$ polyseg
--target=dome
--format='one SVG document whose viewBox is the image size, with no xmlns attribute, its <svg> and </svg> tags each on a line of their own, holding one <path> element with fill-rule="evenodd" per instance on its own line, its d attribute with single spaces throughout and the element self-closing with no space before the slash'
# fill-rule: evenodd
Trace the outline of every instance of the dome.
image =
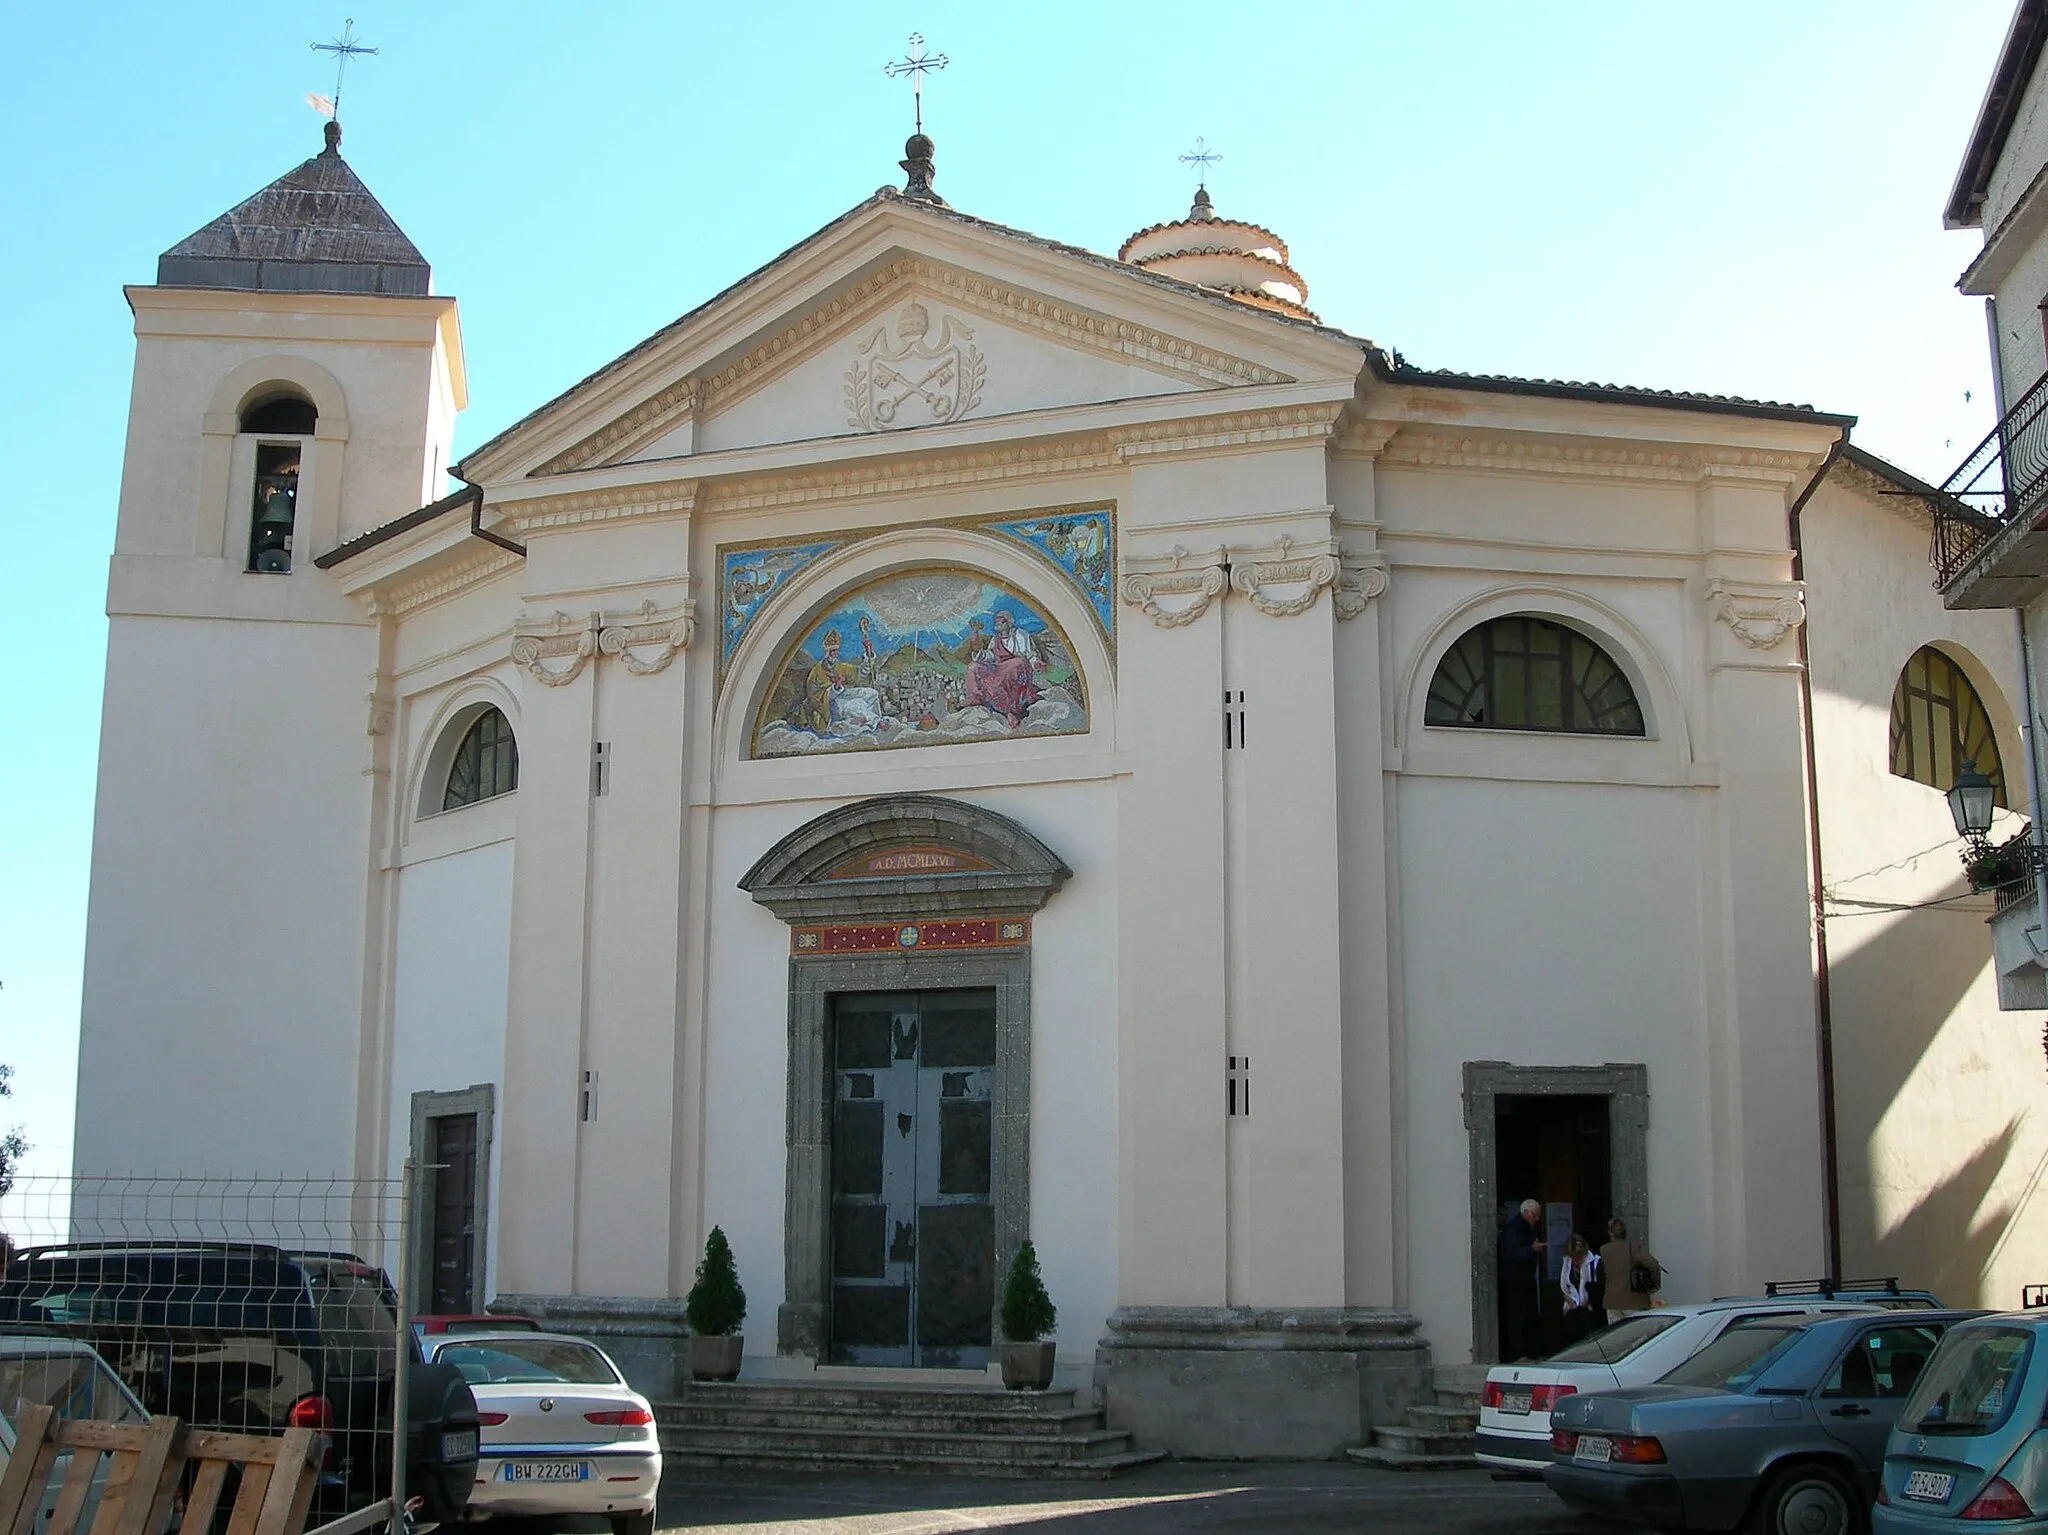
<svg viewBox="0 0 2048 1535">
<path fill-rule="evenodd" d="M 1249 306 L 1314 321 L 1317 317 L 1306 308 L 1307 285 L 1289 265 L 1287 245 L 1279 236 L 1261 226 L 1220 218 L 1215 212 L 1205 188 L 1198 191 L 1187 220 L 1152 226 L 1131 236 L 1118 252 L 1119 261 L 1215 291 Z"/>
</svg>

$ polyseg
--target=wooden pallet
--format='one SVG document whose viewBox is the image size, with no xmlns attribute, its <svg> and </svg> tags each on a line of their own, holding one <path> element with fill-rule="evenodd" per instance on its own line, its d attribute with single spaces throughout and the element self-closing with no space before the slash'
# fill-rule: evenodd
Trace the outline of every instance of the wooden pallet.
<svg viewBox="0 0 2048 1535">
<path fill-rule="evenodd" d="M 17 1442 L 0 1478 L 0 1535 L 32 1535 L 45 1508 L 52 1512 L 43 1535 L 81 1535 L 78 1526 L 98 1483 L 96 1508 L 87 1535 L 164 1535 L 177 1516 L 180 1529 L 202 1535 L 211 1529 L 232 1467 L 241 1471 L 225 1535 L 302 1535 L 314 1493 L 318 1466 L 317 1438 L 311 1429 L 293 1428 L 278 1438 L 187 1429 L 173 1416 L 152 1417 L 147 1423 L 119 1425 L 57 1418 L 47 1405 L 25 1410 L 16 1424 Z M 179 1498 L 189 1468 L 189 1492 Z"/>
</svg>

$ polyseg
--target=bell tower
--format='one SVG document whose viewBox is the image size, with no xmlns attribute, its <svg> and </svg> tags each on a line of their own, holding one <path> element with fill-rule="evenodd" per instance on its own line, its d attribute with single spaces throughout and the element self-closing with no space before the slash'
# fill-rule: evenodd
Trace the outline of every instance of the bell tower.
<svg viewBox="0 0 2048 1535">
<path fill-rule="evenodd" d="M 137 343 L 117 528 L 108 586 L 109 634 L 82 1021 L 77 1172 L 353 1170 L 372 785 L 363 695 L 380 657 L 379 622 L 314 564 L 317 555 L 437 497 L 465 389 L 455 302 L 432 294 L 429 264 L 340 154 L 341 128 L 329 121 L 321 151 L 163 253 L 154 284 L 127 287 Z M 131 1094 L 211 1103 L 229 1058 L 245 1088 L 232 1114 L 124 1114 Z M 189 1144 L 161 1145 L 164 1124 L 182 1122 Z"/>
</svg>

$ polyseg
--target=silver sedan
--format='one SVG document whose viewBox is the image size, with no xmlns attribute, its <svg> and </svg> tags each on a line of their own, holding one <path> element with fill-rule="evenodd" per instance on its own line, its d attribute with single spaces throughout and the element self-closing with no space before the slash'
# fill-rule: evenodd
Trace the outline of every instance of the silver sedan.
<svg viewBox="0 0 2048 1535">
<path fill-rule="evenodd" d="M 1975 1312 L 1924 1312 L 1761 1319 L 1734 1328 L 1652 1386 L 1568 1398 L 1552 1412 L 1552 1462 L 1543 1475 L 1548 1486 L 1577 1510 L 1667 1529 L 1730 1530 L 1745 1522 L 1770 1535 L 1851 1535 L 1866 1527 L 1889 1432 L 1911 1387 L 1948 1325 Z"/>
</svg>

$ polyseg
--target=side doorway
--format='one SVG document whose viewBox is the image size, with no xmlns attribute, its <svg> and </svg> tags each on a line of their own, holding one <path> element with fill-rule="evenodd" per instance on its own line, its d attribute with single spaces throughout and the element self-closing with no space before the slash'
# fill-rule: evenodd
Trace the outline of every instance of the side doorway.
<svg viewBox="0 0 2048 1535">
<path fill-rule="evenodd" d="M 1562 1344 L 1562 1303 L 1556 1275 L 1566 1239 L 1576 1230 L 1597 1250 L 1610 1217 L 1623 1217 L 1632 1235 L 1647 1241 L 1647 1067 L 1615 1063 L 1596 1067 L 1523 1067 L 1501 1062 L 1466 1062 L 1464 1068 L 1464 1103 L 1469 1155 L 1474 1360 L 1480 1363 L 1498 1362 L 1511 1341 L 1526 1355 L 1540 1357 Z M 1537 1234 L 1546 1241 L 1539 1291 L 1533 1298 L 1503 1295 L 1501 1259 L 1504 1232 L 1525 1198 L 1543 1206 Z M 1509 1309 L 1517 1303 L 1536 1312 L 1520 1329 L 1510 1320 Z"/>
<path fill-rule="evenodd" d="M 416 1177 L 411 1237 L 412 1273 L 401 1281 L 412 1314 L 478 1314 L 487 1302 L 489 1179 L 494 1123 L 494 1086 L 482 1083 L 458 1092 L 420 1092 L 412 1095 L 410 1149 Z"/>
</svg>

